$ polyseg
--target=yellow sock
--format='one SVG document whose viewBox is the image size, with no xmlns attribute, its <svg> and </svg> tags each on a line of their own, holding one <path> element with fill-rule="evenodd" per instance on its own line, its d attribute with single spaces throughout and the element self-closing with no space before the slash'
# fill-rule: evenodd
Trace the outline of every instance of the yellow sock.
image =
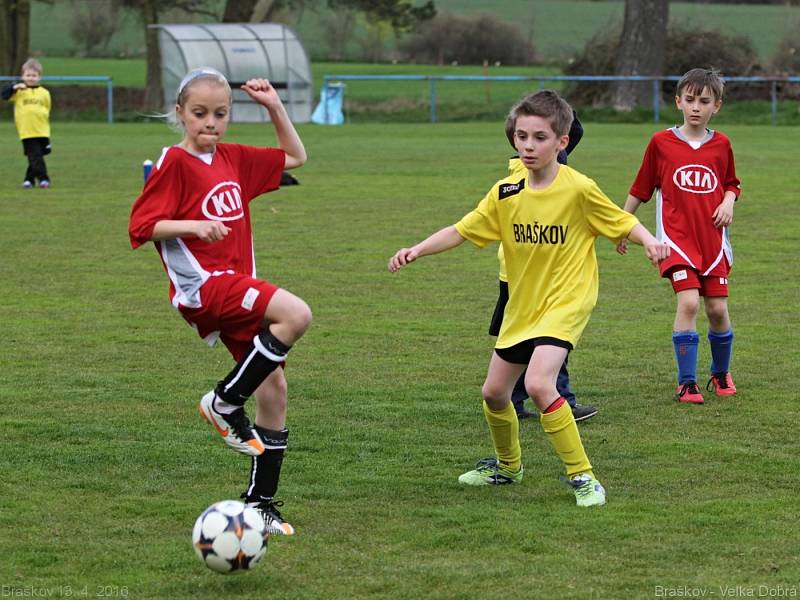
<svg viewBox="0 0 800 600">
<path fill-rule="evenodd" d="M 583 447 L 579 432 L 569 405 L 565 401 L 562 406 L 550 413 L 541 413 L 541 424 L 557 453 L 565 466 L 568 478 L 578 474 L 586 473 L 593 476 L 591 465 Z"/>
<path fill-rule="evenodd" d="M 498 460 L 508 466 L 511 471 L 517 471 L 521 466 L 521 448 L 519 438 L 519 422 L 513 404 L 509 402 L 505 408 L 499 411 L 493 411 L 484 400 L 483 409 L 490 430 Z"/>
</svg>

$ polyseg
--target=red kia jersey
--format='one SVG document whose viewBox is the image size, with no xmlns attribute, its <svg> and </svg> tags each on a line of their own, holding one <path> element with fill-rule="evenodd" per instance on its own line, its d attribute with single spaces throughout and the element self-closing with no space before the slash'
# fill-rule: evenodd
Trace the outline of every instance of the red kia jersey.
<svg viewBox="0 0 800 600">
<path fill-rule="evenodd" d="M 154 242 L 170 280 L 170 298 L 175 306 L 200 307 L 199 289 L 209 277 L 225 273 L 239 273 L 256 276 L 249 206 L 250 201 L 261 194 L 278 188 L 285 161 L 283 149 L 257 148 L 235 144 L 218 144 L 213 154 L 198 157 L 177 146 L 165 149 L 147 181 L 142 193 L 133 205 L 129 226 L 130 243 L 134 249 L 150 240 L 155 224 L 162 220 L 214 220 L 222 222 L 232 230 L 226 237 L 211 244 L 194 237 L 180 238 Z"/>
<path fill-rule="evenodd" d="M 672 250 L 671 256 L 659 264 L 662 275 L 674 266 L 689 266 L 705 276 L 727 276 L 733 257 L 726 227 L 718 228 L 714 226 L 712 215 L 723 199 L 725 192 L 731 191 L 739 197 L 740 183 L 736 176 L 733 153 L 729 139 L 724 134 L 709 130 L 697 149 L 693 148 L 677 127 L 654 133 L 647 148 L 639 171 L 630 191 L 631 195 L 645 202 L 649 201 L 655 189 L 657 199 L 656 218 L 657 239 L 668 244 Z"/>
</svg>

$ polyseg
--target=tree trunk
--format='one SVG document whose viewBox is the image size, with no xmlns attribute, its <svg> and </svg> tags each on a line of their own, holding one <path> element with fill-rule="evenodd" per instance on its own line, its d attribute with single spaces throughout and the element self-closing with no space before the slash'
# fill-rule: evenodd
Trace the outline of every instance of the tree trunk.
<svg viewBox="0 0 800 600">
<path fill-rule="evenodd" d="M 30 12 L 30 0 L 1 0 L 0 5 L 2 13 L 0 16 L 0 74 L 9 75 L 18 75 L 22 64 L 27 60 L 29 52 Z"/>
<path fill-rule="evenodd" d="M 258 3 L 258 0 L 227 0 L 222 20 L 223 23 L 246 23 L 251 21 L 255 7 Z"/>
<path fill-rule="evenodd" d="M 146 71 L 146 85 L 143 110 L 149 112 L 159 112 L 164 111 L 165 106 L 161 76 L 161 60 L 159 38 L 159 30 L 148 26 L 158 24 L 157 0 L 142 0 L 142 18 L 145 29 L 146 57 L 147 64 Z"/>
<path fill-rule="evenodd" d="M 624 21 L 622 35 L 615 62 L 615 75 L 638 75 L 642 76 L 663 75 L 663 69 L 669 10 L 668 0 L 625 0 Z M 616 110 L 629 111 L 635 107 L 650 104 L 652 97 L 652 82 L 619 81 L 614 84 L 613 103 Z"/>
</svg>

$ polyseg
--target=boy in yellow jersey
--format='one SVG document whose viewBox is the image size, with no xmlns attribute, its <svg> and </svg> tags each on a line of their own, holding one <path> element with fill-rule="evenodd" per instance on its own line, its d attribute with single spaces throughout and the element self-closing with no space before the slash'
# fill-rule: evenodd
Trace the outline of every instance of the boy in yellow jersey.
<svg viewBox="0 0 800 600">
<path fill-rule="evenodd" d="M 49 188 L 50 182 L 44 158 L 51 150 L 49 117 L 51 105 L 51 99 L 48 90 L 39 85 L 42 73 L 42 64 L 37 59 L 28 59 L 21 67 L 22 80 L 5 88 L 1 97 L 14 103 L 15 124 L 26 155 L 28 159 L 28 166 L 23 183 L 24 188 L 33 188 L 38 179 L 40 188 Z"/>
<path fill-rule="evenodd" d="M 644 246 L 647 258 L 655 265 L 669 255 L 669 248 L 655 239 L 637 220 L 610 201 L 591 179 L 556 161 L 557 154 L 566 147 L 573 114 L 570 105 L 554 91 L 544 90 L 528 96 L 514 106 L 506 119 L 506 134 L 527 169 L 527 177 L 510 176 L 495 183 L 477 207 L 456 224 L 440 230 L 413 247 L 399 249 L 387 264 L 392 273 L 418 258 L 448 250 L 468 240 L 481 247 L 499 239 L 505 255 L 510 294 L 502 324 L 483 388 L 483 408 L 497 456 L 478 461 L 476 468 L 461 475 L 458 482 L 469 485 L 501 485 L 521 482 L 523 473 L 518 419 L 510 400 L 512 387 L 527 365 L 526 389 L 540 410 L 542 426 L 562 462 L 579 507 L 605 504 L 605 490 L 595 477 L 567 402 L 557 393 L 556 376 L 569 351 L 575 347 L 595 305 L 598 292 L 598 274 L 594 240 L 601 235 L 616 243 L 625 237 Z"/>
<path fill-rule="evenodd" d="M 583 405 L 578 403 L 575 393 L 571 390 L 567 359 L 566 358 L 557 375 L 556 387 L 560 395 L 564 397 L 569 405 L 576 422 L 584 421 L 598 414 L 598 409 L 591 405 Z M 499 333 L 502 323 L 503 317 L 509 294 L 503 251 L 501 244 L 498 249 L 499 275 L 499 294 L 491 320 L 489 328 L 489 335 L 496 337 Z M 524 382 L 526 373 L 524 370 L 515 384 L 511 396 L 511 400 L 519 419 L 535 417 L 538 413 L 528 411 L 525 407 L 525 400 L 529 397 Z M 575 111 L 573 111 L 573 120 L 568 133 L 569 139 L 568 146 L 557 155 L 557 161 L 562 164 L 568 164 L 568 157 L 583 137 L 583 128 Z M 518 156 L 510 158 L 508 165 L 509 175 L 523 177 L 527 175 L 527 169 Z"/>
</svg>

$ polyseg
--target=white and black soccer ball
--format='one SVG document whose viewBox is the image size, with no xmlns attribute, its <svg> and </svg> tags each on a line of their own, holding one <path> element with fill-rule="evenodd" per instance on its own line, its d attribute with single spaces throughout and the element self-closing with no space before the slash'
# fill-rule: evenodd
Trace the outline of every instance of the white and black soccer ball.
<svg viewBox="0 0 800 600">
<path fill-rule="evenodd" d="M 259 562 L 266 552 L 268 534 L 264 520 L 257 510 L 235 500 L 225 500 L 212 505 L 203 512 L 195 522 L 192 538 L 196 553 L 208 568 L 219 573 L 229 573 L 239 570 L 248 570 Z"/>
</svg>

